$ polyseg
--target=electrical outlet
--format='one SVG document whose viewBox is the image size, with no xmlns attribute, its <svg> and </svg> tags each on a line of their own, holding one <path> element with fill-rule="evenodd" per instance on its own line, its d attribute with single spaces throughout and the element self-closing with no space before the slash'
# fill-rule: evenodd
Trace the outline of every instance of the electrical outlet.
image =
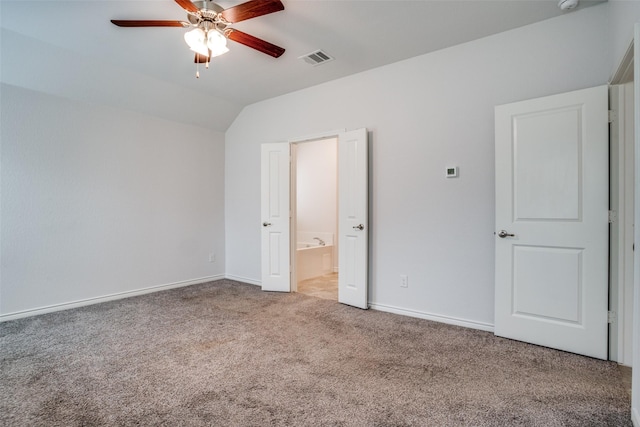
<svg viewBox="0 0 640 427">
<path fill-rule="evenodd" d="M 210 263 L 214 263 L 216 261 L 216 257 L 215 253 L 210 253 L 209 256 L 209 261 Z"/>
<path fill-rule="evenodd" d="M 406 275 L 400 275 L 400 287 L 407 288 L 408 286 L 408 276 Z"/>
</svg>

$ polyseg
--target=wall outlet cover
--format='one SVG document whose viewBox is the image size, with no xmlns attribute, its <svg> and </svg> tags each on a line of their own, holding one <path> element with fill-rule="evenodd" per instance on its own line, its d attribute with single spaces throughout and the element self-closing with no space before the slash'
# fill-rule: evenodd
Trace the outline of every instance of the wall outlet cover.
<svg viewBox="0 0 640 427">
<path fill-rule="evenodd" d="M 406 275 L 400 275 L 400 287 L 407 288 L 408 286 L 408 276 Z"/>
</svg>

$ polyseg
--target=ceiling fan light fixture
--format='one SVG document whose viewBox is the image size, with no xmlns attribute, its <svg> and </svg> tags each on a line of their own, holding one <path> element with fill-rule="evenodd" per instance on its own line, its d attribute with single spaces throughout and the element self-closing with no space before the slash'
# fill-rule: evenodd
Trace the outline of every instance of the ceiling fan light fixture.
<svg viewBox="0 0 640 427">
<path fill-rule="evenodd" d="M 192 30 L 185 33 L 184 37 L 185 41 L 188 45 L 192 51 L 196 52 L 201 55 L 209 57 L 209 53 L 207 45 L 207 36 L 204 30 L 196 28 Z"/>
<path fill-rule="evenodd" d="M 119 27 L 180 27 L 190 29 L 184 35 L 185 41 L 191 50 L 195 52 L 195 61 L 197 71 L 199 64 L 204 63 L 208 67 L 211 58 L 228 52 L 229 50 L 226 45 L 228 39 L 278 59 L 284 53 L 285 49 L 241 31 L 228 27 L 239 22 L 284 10 L 284 6 L 280 0 L 249 0 L 243 3 L 225 9 L 213 2 L 218 0 L 174 0 L 187 14 L 188 21 L 168 20 L 110 20 L 113 24 Z M 200 76 L 196 70 L 196 77 Z"/>
<path fill-rule="evenodd" d="M 227 41 L 225 36 L 219 32 L 214 30 L 210 30 L 207 35 L 207 46 L 211 53 L 211 57 L 218 56 L 228 52 L 230 50 L 226 47 Z"/>
</svg>

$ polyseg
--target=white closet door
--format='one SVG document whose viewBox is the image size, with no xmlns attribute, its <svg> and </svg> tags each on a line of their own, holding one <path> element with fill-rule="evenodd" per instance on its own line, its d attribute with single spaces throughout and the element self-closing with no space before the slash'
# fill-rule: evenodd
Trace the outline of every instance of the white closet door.
<svg viewBox="0 0 640 427">
<path fill-rule="evenodd" d="M 495 334 L 502 336 L 602 359 L 607 359 L 608 256 L 608 87 L 593 88 L 500 106 L 495 109 L 496 211 L 496 255 Z"/>
</svg>

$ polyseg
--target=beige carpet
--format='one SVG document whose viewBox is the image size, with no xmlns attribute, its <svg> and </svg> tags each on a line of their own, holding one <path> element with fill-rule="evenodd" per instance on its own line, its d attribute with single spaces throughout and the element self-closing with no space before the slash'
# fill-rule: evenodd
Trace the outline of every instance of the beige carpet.
<svg viewBox="0 0 640 427">
<path fill-rule="evenodd" d="M 229 281 L 219 281 L 0 324 L 0 426 L 10 426 L 356 426 L 630 426 L 629 399 L 615 364 L 503 339 L 488 333 L 375 311 L 359 310 L 327 300 L 296 294 L 263 293 L 258 287 Z"/>
</svg>

